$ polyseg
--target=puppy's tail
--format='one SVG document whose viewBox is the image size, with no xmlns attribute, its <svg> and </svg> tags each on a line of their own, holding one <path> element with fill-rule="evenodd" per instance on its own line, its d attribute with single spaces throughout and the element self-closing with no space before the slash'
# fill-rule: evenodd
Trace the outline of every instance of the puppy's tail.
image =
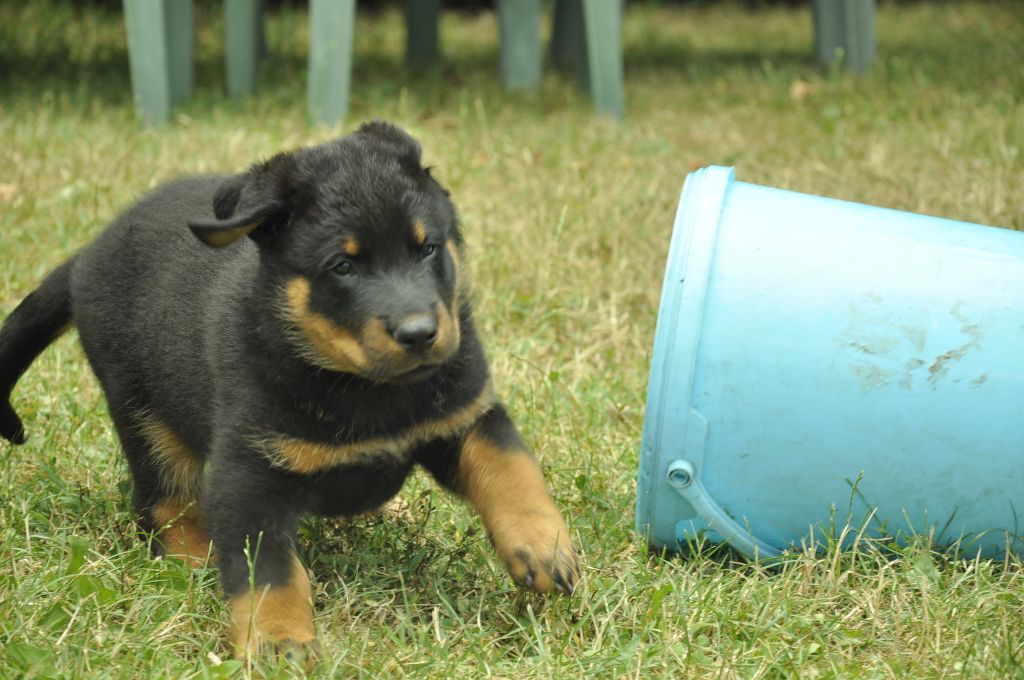
<svg viewBox="0 0 1024 680">
<path fill-rule="evenodd" d="M 0 436 L 16 444 L 25 442 L 25 434 L 22 423 L 10 403 L 10 395 L 17 381 L 37 356 L 69 327 L 72 318 L 70 288 L 70 274 L 75 257 L 71 258 L 48 275 L 37 289 L 31 293 L 13 310 L 0 327 Z"/>
</svg>

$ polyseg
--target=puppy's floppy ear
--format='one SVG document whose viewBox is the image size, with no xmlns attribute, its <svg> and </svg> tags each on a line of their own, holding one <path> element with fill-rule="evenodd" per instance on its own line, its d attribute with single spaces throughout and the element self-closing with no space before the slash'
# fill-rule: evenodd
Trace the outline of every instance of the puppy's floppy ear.
<svg viewBox="0 0 1024 680">
<path fill-rule="evenodd" d="M 255 165 L 245 173 L 228 178 L 217 189 L 213 198 L 214 218 L 199 218 L 189 221 L 190 230 L 207 245 L 218 248 L 228 246 L 242 236 L 249 235 L 258 242 L 273 234 L 277 226 L 287 219 L 290 209 L 288 199 L 293 159 L 289 154 L 280 154 L 267 161 Z"/>
<path fill-rule="evenodd" d="M 375 142 L 386 146 L 402 160 L 419 167 L 421 162 L 421 146 L 414 138 L 398 126 L 382 120 L 375 120 L 363 124 L 357 130 L 355 134 L 360 135 Z"/>
</svg>

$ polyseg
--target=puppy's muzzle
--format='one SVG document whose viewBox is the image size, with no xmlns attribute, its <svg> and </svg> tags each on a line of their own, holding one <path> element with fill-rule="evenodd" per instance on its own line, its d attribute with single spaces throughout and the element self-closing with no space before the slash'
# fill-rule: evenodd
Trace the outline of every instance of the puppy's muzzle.
<svg viewBox="0 0 1024 680">
<path fill-rule="evenodd" d="M 432 348 L 437 339 L 439 327 L 436 315 L 429 313 L 422 313 L 408 316 L 402 319 L 396 324 L 388 324 L 388 331 L 393 339 L 407 352 L 416 353 L 422 353 Z"/>
</svg>

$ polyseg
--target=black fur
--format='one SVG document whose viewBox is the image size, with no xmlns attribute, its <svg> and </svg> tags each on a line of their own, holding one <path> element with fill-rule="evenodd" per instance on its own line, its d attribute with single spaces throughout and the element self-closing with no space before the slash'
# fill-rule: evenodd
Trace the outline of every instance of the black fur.
<svg viewBox="0 0 1024 680">
<path fill-rule="evenodd" d="M 145 531 L 159 530 L 153 509 L 174 494 L 198 501 L 213 541 L 225 591 L 232 596 L 246 589 L 249 577 L 245 548 L 259 542 L 255 584 L 287 584 L 297 520 L 305 512 L 350 515 L 376 507 L 396 493 L 414 464 L 422 464 L 446 487 L 458 489 L 459 438 L 466 427 L 410 441 L 396 452 L 364 455 L 304 474 L 278 464 L 263 448 L 270 437 L 334 445 L 390 439 L 425 423 L 441 422 L 480 400 L 490 390 L 488 370 L 465 297 L 457 297 L 462 238 L 448 193 L 420 166 L 420 146 L 400 128 L 376 121 L 337 141 L 276 156 L 237 176 L 188 178 L 162 186 L 136 203 L 78 255 L 59 267 L 9 315 L 0 332 L 0 435 L 18 444 L 25 438 L 21 423 L 8 402 L 12 387 L 33 359 L 72 321 L 101 384 L 135 481 L 135 508 Z M 461 333 L 457 347 L 439 360 L 408 364 L 404 353 L 360 371 L 339 370 L 299 338 L 302 330 L 286 290 L 298 279 L 308 282 L 308 313 L 355 332 L 377 323 L 395 338 L 405 318 L 414 318 L 418 341 L 430 333 L 432 308 L 439 303 L 454 310 Z M 207 464 L 200 499 L 170 488 L 140 420 L 155 419 Z M 499 403 L 478 414 L 498 445 L 521 448 L 521 441 Z M 345 252 L 345 238 L 356 242 L 358 252 Z"/>
<path fill-rule="evenodd" d="M 25 442 L 25 435 L 21 421 L 10 404 L 10 395 L 16 382 L 32 362 L 71 322 L 71 309 L 69 279 L 74 262 L 73 258 L 53 271 L 43 282 L 39 288 L 28 296 L 8 317 L 0 330 L 0 436 L 18 444 Z"/>
</svg>

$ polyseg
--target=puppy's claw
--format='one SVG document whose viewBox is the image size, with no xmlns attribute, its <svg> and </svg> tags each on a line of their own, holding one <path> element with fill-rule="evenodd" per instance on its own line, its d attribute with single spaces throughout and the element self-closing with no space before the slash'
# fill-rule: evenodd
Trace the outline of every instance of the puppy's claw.
<svg viewBox="0 0 1024 680">
<path fill-rule="evenodd" d="M 573 583 L 571 576 L 565 575 L 560 571 L 559 571 L 554 574 L 555 589 L 560 593 L 564 595 L 571 595 L 573 591 Z"/>
<path fill-rule="evenodd" d="M 322 655 L 322 649 L 318 640 L 313 640 L 302 642 L 290 639 L 282 640 L 265 640 L 255 649 L 242 649 L 236 650 L 235 658 L 242 661 L 248 655 L 270 659 L 282 659 L 300 668 L 307 673 L 312 672 L 317 666 Z"/>
<path fill-rule="evenodd" d="M 555 586 L 557 591 L 565 595 L 571 595 L 574 591 L 579 578 L 579 566 L 575 555 L 571 555 L 567 561 L 555 575 Z"/>
<path fill-rule="evenodd" d="M 509 571 L 516 583 L 543 594 L 553 591 L 565 595 L 571 595 L 579 578 L 579 569 L 576 557 L 570 546 L 562 544 L 549 557 L 538 558 L 537 553 L 525 548 L 515 550 L 510 558 L 506 560 Z"/>
<path fill-rule="evenodd" d="M 304 643 L 299 643 L 289 640 L 278 644 L 276 652 L 289 662 L 298 666 L 307 672 L 312 671 L 316 666 L 322 654 L 322 650 L 319 641 L 315 640 Z"/>
</svg>

